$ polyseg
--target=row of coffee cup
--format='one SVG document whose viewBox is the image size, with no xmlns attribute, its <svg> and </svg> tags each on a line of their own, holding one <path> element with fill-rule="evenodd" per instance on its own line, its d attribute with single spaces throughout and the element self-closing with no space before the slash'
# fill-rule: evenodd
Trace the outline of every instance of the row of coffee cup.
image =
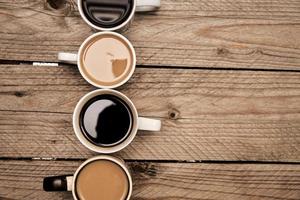
<svg viewBox="0 0 300 200">
<path fill-rule="evenodd" d="M 119 31 L 127 29 L 133 19 L 135 12 L 153 11 L 159 8 L 160 4 L 160 0 L 78 0 L 78 7 L 80 15 L 87 24 L 97 31 L 103 31 L 94 34 L 87 38 L 81 45 L 77 54 L 72 53 L 60 52 L 58 56 L 59 61 L 73 64 L 77 64 L 80 73 L 87 82 L 100 89 L 91 92 L 82 97 L 77 104 L 73 114 L 73 128 L 77 137 L 82 144 L 89 149 L 95 152 L 103 154 L 89 159 L 79 166 L 74 175 L 70 175 L 50 177 L 45 178 L 43 186 L 45 191 L 71 191 L 75 200 L 129 200 L 132 192 L 132 179 L 128 168 L 122 159 L 107 155 L 122 150 L 132 142 L 135 137 L 138 130 L 159 131 L 161 127 L 161 120 L 151 119 L 138 116 L 137 110 L 133 103 L 127 96 L 113 89 L 122 85 L 128 81 L 134 73 L 136 65 L 136 56 L 134 48 L 130 41 L 120 34 L 112 31 Z"/>
</svg>

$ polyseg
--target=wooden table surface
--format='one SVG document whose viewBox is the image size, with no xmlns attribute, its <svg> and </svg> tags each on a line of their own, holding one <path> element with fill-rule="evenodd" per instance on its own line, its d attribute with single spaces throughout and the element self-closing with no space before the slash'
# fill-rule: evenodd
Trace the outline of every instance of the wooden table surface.
<svg viewBox="0 0 300 200">
<path fill-rule="evenodd" d="M 141 115 L 161 119 L 163 124 L 161 133 L 140 132 L 132 144 L 116 155 L 125 159 L 133 175 L 134 181 L 133 200 L 191 200 L 198 199 L 213 200 L 217 199 L 232 200 L 251 199 L 300 200 L 300 0 L 162 0 L 162 7 L 157 13 L 137 14 L 131 28 L 122 34 L 131 40 L 137 52 L 138 67 L 132 79 L 126 84 L 118 89 L 132 99 Z M 74 107 L 79 99 L 86 93 L 95 89 L 80 76 L 76 66 L 60 64 L 56 67 L 46 66 L 32 66 L 33 61 L 57 63 L 57 52 L 62 51 L 76 52 L 84 39 L 94 32 L 80 19 L 75 0 L 0 0 L 0 196 L 0 200 L 53 200 L 72 199 L 71 193 L 47 193 L 42 190 L 42 181 L 45 176 L 73 173 L 84 160 L 95 155 L 80 144 L 73 132 L 71 120 Z"/>
</svg>

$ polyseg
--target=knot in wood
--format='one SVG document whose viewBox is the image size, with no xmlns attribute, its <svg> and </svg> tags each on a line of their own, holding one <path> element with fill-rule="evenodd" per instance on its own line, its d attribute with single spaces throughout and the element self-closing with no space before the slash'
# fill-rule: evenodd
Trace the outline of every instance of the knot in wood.
<svg viewBox="0 0 300 200">
<path fill-rule="evenodd" d="M 217 55 L 221 55 L 219 56 L 225 55 L 229 53 L 228 49 L 224 48 L 217 48 Z"/>
<path fill-rule="evenodd" d="M 64 9 L 66 6 L 66 0 L 47 0 L 47 3 L 49 6 L 50 7 L 53 9 L 57 10 Z"/>
<path fill-rule="evenodd" d="M 14 91 L 14 95 L 17 97 L 22 97 L 26 95 L 25 92 L 20 91 L 16 91 L 15 93 Z"/>
<path fill-rule="evenodd" d="M 150 163 L 133 163 L 131 167 L 133 171 L 134 171 L 145 177 L 149 176 L 152 177 L 156 176 L 157 172 L 157 170 L 154 164 Z"/>
</svg>

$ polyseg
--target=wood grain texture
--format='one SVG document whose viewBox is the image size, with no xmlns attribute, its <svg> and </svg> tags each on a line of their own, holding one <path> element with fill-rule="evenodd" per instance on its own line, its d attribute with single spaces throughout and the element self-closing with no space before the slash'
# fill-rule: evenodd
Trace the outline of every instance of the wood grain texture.
<svg viewBox="0 0 300 200">
<path fill-rule="evenodd" d="M 186 164 L 172 163 L 167 164 L 161 163 L 150 163 L 127 163 L 132 173 L 134 183 L 133 200 L 194 200 L 198 199 L 213 200 L 220 199 L 243 200 L 298 200 L 300 197 L 300 165 L 269 165 L 241 164 L 198 164 L 184 163 Z M 41 199 L 46 200 L 72 200 L 71 193 L 47 193 L 42 190 L 42 181 L 44 177 L 53 175 L 72 174 L 80 164 L 80 162 L 62 161 L 0 161 L 0 199 L 8 200 L 37 200 Z"/>
<path fill-rule="evenodd" d="M 239 160 L 300 161 L 300 73 L 284 72 L 227 71 L 188 69 L 163 69 L 141 68 L 136 70 L 133 79 L 119 90 L 133 100 L 141 116 L 158 118 L 163 120 L 162 132 L 156 133 L 140 132 L 132 144 L 118 155 L 128 159 L 165 160 Z M 70 66 L 48 67 L 34 67 L 27 65 L 1 65 L 0 70 L 0 131 L 0 157 L 42 157 L 65 158 L 87 158 L 94 154 L 84 148 L 77 140 L 72 129 L 71 119 L 73 110 L 80 97 L 93 89 L 81 78 L 76 68 Z"/>
<path fill-rule="evenodd" d="M 280 0 L 276 1 L 260 0 L 255 1 L 243 0 L 239 1 L 231 0 L 226 1 L 220 0 L 163 0 L 161 10 L 155 13 L 137 15 L 131 27 L 125 34 L 133 43 L 136 48 L 138 59 L 138 64 L 144 65 L 208 67 L 241 68 L 300 69 L 300 0 Z M 57 61 L 57 52 L 62 51 L 69 51 L 76 52 L 84 39 L 93 32 L 81 19 L 77 10 L 75 0 L 69 0 L 64 4 L 53 5 L 53 0 L 46 1 L 40 0 L 25 0 L 19 1 L 1 0 L 0 5 L 0 59 L 12 60 L 47 61 Z"/>
</svg>

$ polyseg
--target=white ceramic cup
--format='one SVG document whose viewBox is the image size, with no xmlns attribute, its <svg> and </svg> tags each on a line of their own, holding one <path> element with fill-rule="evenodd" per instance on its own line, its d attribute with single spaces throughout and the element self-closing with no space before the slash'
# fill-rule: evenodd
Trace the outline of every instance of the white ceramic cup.
<svg viewBox="0 0 300 200">
<path fill-rule="evenodd" d="M 82 5 L 82 1 L 84 0 L 79 0 L 77 1 L 78 5 L 78 9 L 81 16 L 84 21 L 91 27 L 96 30 L 101 31 L 109 31 L 124 30 L 128 28 L 132 21 L 136 12 L 145 12 L 154 11 L 160 8 L 160 0 L 133 0 L 134 6 L 133 4 L 133 8 L 128 18 L 121 24 L 117 26 L 108 28 L 102 27 L 100 27 L 90 22 L 86 17 L 83 11 Z"/>
<path fill-rule="evenodd" d="M 115 88 L 120 86 L 127 82 L 130 79 L 134 72 L 136 67 L 136 54 L 133 46 L 129 40 L 125 37 L 118 33 L 112 32 L 98 32 L 88 37 L 81 45 L 77 54 L 75 53 L 59 52 L 58 55 L 58 59 L 60 62 L 72 64 L 77 64 L 79 70 L 83 78 L 89 83 L 96 87 L 101 88 Z M 86 75 L 85 74 L 83 68 L 84 66 L 81 65 L 82 61 L 81 63 L 82 56 L 88 46 L 87 44 L 93 40 L 97 37 L 101 36 L 102 35 L 111 35 L 118 38 L 119 39 L 125 43 L 128 47 L 132 56 L 132 66 L 129 73 L 128 73 L 126 78 L 122 80 L 122 81 L 112 85 L 102 85 L 96 82 L 91 79 Z"/>
<path fill-rule="evenodd" d="M 161 127 L 161 121 L 159 120 L 146 118 L 138 116 L 137 110 L 132 102 L 128 97 L 121 93 L 117 91 L 109 89 L 98 89 L 87 94 L 81 98 L 76 107 L 73 113 L 73 128 L 76 135 L 79 140 L 84 146 L 93 151 L 99 153 L 107 154 L 116 152 L 121 150 L 128 146 L 132 142 L 136 135 L 138 130 L 156 131 L 160 131 Z M 94 144 L 87 139 L 81 129 L 80 124 L 80 114 L 83 108 L 89 100 L 99 95 L 106 95 L 106 94 L 115 96 L 121 99 L 126 104 L 130 111 L 132 115 L 131 124 L 131 130 L 120 142 L 113 145 L 105 146 L 101 146 Z"/>
<path fill-rule="evenodd" d="M 54 191 L 72 191 L 73 196 L 74 200 L 79 200 L 76 194 L 76 181 L 78 177 L 79 172 L 86 166 L 93 161 L 102 160 L 110 161 L 116 164 L 122 168 L 127 176 L 129 185 L 128 189 L 128 193 L 126 199 L 124 200 L 129 200 L 132 194 L 132 187 L 133 189 L 132 179 L 131 175 L 124 161 L 118 158 L 112 156 L 104 155 L 100 155 L 91 158 L 82 163 L 77 169 L 74 175 L 67 175 L 48 177 L 44 178 L 43 185 L 44 190 L 53 192 Z"/>
</svg>

